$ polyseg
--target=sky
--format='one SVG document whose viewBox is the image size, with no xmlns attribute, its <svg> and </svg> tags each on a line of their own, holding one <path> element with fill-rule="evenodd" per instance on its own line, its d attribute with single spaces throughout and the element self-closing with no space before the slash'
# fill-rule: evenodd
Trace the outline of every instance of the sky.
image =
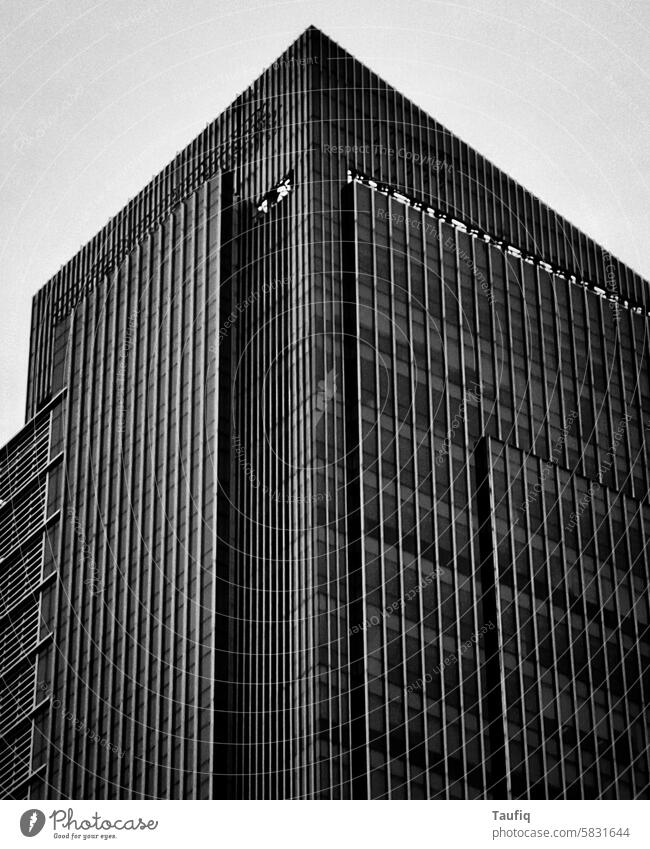
<svg viewBox="0 0 650 849">
<path fill-rule="evenodd" d="M 435 0 L 289 0 L 280 3 L 255 0 L 103 0 L 5 0 L 0 7 L 0 441 L 3 445 L 24 423 L 31 301 L 36 291 L 182 148 L 216 116 L 310 24 L 315 25 L 446 126 L 642 275 L 650 279 L 650 167 L 650 4 L 644 0 L 460 0 L 446 3 Z"/>
</svg>

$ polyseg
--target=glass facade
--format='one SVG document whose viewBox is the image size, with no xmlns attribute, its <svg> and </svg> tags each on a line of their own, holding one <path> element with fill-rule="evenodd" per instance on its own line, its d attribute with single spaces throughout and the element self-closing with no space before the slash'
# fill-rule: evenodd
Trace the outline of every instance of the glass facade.
<svg viewBox="0 0 650 849">
<path fill-rule="evenodd" d="M 492 239 L 398 191 L 353 173 L 344 191 L 346 258 L 343 291 L 348 362 L 358 373 L 346 407 L 357 406 L 349 442 L 357 456 L 348 465 L 359 508 L 351 534 L 358 560 L 356 653 L 359 659 L 360 712 L 368 718 L 359 738 L 361 780 L 368 796 L 469 798 L 631 798 L 648 795 L 647 709 L 644 692 L 648 685 L 647 482 L 642 391 L 647 385 L 647 360 L 633 342 L 645 319 L 625 306 L 614 312 L 608 299 L 588 285 Z"/>
<path fill-rule="evenodd" d="M 0 643 L 0 660 L 15 702 L 8 702 L 7 764 L 23 771 L 3 781 L 7 795 L 60 798 L 634 798 L 648 797 L 648 493 L 650 397 L 647 330 L 649 285 L 317 31 L 311 28 L 38 293 L 34 303 L 28 389 L 28 419 L 56 433 L 57 461 L 31 490 L 40 541 L 51 518 L 50 548 L 0 561 L 0 592 L 33 644 L 16 669 L 9 641 Z M 19 567 L 44 589 L 14 601 Z M 16 543 L 33 536 L 8 522 Z M 9 487 L 13 507 L 23 495 L 15 480 Z"/>
</svg>

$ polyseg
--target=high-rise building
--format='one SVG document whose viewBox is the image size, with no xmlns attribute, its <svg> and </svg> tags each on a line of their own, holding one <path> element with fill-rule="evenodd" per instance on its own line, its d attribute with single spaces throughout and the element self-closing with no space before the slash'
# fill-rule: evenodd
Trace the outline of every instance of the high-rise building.
<svg viewBox="0 0 650 849">
<path fill-rule="evenodd" d="M 26 426 L 0 455 L 0 655 L 3 677 L 0 779 L 4 796 L 66 798 L 648 798 L 650 455 L 649 284 L 432 119 L 317 30 L 311 27 L 39 292 L 34 300 Z"/>
</svg>

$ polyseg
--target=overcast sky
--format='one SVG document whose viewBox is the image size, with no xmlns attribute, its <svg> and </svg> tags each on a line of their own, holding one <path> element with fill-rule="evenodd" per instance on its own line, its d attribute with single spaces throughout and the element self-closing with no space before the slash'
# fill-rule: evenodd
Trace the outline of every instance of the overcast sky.
<svg viewBox="0 0 650 849">
<path fill-rule="evenodd" d="M 645 0 L 564 0 L 553 3 L 536 0 L 441 2 L 434 0 L 338 0 L 295 2 L 224 2 L 220 0 L 107 0 L 93 4 L 91 0 L 5 0 L 0 7 L 0 286 L 0 445 L 23 425 L 31 297 L 102 225 L 297 37 L 310 23 L 319 27 L 377 73 L 641 274 L 650 278 L 649 232 L 650 4 Z"/>
</svg>

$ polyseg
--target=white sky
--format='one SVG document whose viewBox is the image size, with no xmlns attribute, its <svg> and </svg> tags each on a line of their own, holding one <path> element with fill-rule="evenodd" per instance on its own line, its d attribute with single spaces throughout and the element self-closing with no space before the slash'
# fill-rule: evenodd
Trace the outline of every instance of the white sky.
<svg viewBox="0 0 650 849">
<path fill-rule="evenodd" d="M 23 425 L 31 297 L 105 222 L 296 38 L 310 24 L 316 25 L 407 96 L 640 273 L 650 278 L 650 184 L 650 3 L 639 0 L 510 0 L 415 0 L 311 0 L 279 2 L 206 0 L 103 0 L 3 0 L 0 10 L 0 440 L 2 445 Z"/>
</svg>

